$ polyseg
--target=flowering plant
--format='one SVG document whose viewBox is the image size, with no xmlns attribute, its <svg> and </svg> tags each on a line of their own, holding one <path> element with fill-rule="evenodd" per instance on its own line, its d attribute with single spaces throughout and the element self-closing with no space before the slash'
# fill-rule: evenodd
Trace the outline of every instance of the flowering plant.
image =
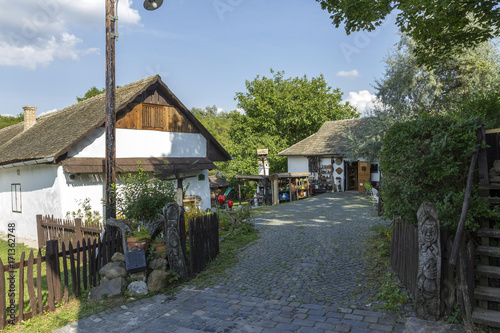
<svg viewBox="0 0 500 333">
<path fill-rule="evenodd" d="M 218 200 L 221 205 L 224 203 L 225 199 L 226 198 L 222 195 L 219 195 Z"/>
<path fill-rule="evenodd" d="M 228 207 L 230 210 L 233 206 L 233 202 L 230 200 L 228 200 Z"/>
</svg>

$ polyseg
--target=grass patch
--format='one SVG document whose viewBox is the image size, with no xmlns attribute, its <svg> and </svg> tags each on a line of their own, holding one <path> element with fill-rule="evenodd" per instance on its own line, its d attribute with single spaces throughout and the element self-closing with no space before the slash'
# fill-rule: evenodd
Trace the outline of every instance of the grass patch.
<svg viewBox="0 0 500 333">
<path fill-rule="evenodd" d="M 373 228 L 373 232 L 368 240 L 365 255 L 366 260 L 369 266 L 367 270 L 367 275 L 361 278 L 363 280 L 357 293 L 366 293 L 370 294 L 369 303 L 372 309 L 377 310 L 400 312 L 404 312 L 407 304 L 411 302 L 411 298 L 402 285 L 398 278 L 392 271 L 390 267 L 390 256 L 392 229 L 392 225 L 378 225 Z"/>
</svg>

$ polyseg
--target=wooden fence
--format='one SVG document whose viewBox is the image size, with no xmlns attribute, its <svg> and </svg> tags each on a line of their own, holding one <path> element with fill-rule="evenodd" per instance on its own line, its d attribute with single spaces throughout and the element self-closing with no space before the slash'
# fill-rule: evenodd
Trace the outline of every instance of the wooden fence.
<svg viewBox="0 0 500 333">
<path fill-rule="evenodd" d="M 414 296 L 416 295 L 416 286 L 418 263 L 418 230 L 414 225 L 404 222 L 395 222 L 392 234 L 391 253 L 390 259 L 392 268 L 396 273 L 409 292 Z"/>
<path fill-rule="evenodd" d="M 31 250 L 26 261 L 24 251 L 21 255 L 20 261 L 15 263 L 9 261 L 5 266 L 0 257 L 0 329 L 4 328 L 6 324 L 13 324 L 42 314 L 47 310 L 54 311 L 57 304 L 68 301 L 71 295 L 76 297 L 80 296 L 83 291 L 99 284 L 100 278 L 98 272 L 100 268 L 111 261 L 111 255 L 118 251 L 122 251 L 121 240 L 115 233 L 108 236 L 102 241 L 98 238 L 93 240 L 89 238 L 77 241 L 75 246 L 70 242 L 62 242 L 60 251 L 58 240 L 47 241 L 45 257 L 39 248 L 37 256 Z M 29 299 L 29 306 L 25 306 L 25 282 Z M 46 281 L 47 287 L 42 289 L 42 281 Z M 43 265 L 45 265 L 45 276 L 43 276 Z M 27 271 L 25 281 L 25 266 Z M 6 301 L 8 295 L 9 297 L 8 305 Z M 25 308 L 30 308 L 26 312 Z M 18 300 L 16 304 L 16 295 Z"/>
<path fill-rule="evenodd" d="M 74 244 L 79 241 L 81 244 L 84 238 L 98 241 L 97 240 L 102 232 L 103 226 L 102 224 L 97 225 L 89 223 L 83 222 L 79 217 L 74 220 L 58 219 L 51 216 L 36 215 L 37 224 L 38 244 L 39 248 L 45 246 L 46 242 L 50 240 L 57 239 L 67 244 L 70 242 Z"/>
<path fill-rule="evenodd" d="M 217 214 L 213 213 L 214 214 L 200 216 L 188 221 L 188 228 L 190 256 L 190 269 L 191 277 L 202 271 L 208 262 L 216 257 L 219 252 L 219 220 Z"/>
<path fill-rule="evenodd" d="M 459 262 L 456 267 L 450 264 L 451 252 L 453 241 L 445 227 L 440 227 L 441 243 L 441 253 L 442 257 L 441 268 L 441 299 L 444 305 L 444 315 L 450 315 L 454 310 L 454 306 L 458 303 L 463 314 L 469 315 L 467 312 L 470 307 L 470 301 L 473 300 L 474 282 L 474 250 L 471 242 L 468 242 L 466 247 L 463 240 L 459 255 Z M 415 297 L 417 289 L 418 255 L 419 251 L 418 244 L 418 227 L 404 221 L 394 222 L 391 249 L 391 266 L 393 270 L 398 276 L 409 292 Z"/>
</svg>

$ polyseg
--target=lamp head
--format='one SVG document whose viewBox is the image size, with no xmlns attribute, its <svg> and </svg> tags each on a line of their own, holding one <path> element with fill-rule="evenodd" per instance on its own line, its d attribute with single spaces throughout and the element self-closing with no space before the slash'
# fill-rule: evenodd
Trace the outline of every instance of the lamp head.
<svg viewBox="0 0 500 333">
<path fill-rule="evenodd" d="M 145 0 L 144 3 L 144 7 L 145 9 L 150 11 L 158 9 L 162 4 L 163 2 L 163 0 Z"/>
</svg>

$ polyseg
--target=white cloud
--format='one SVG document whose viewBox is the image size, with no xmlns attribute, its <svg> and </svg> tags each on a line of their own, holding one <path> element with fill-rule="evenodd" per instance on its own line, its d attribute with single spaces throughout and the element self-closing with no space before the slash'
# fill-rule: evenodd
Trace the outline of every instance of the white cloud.
<svg viewBox="0 0 500 333">
<path fill-rule="evenodd" d="M 39 114 L 40 115 L 36 115 L 38 116 L 36 117 L 41 116 L 51 113 L 58 111 L 57 109 L 51 109 L 53 110 L 48 110 Z"/>
<path fill-rule="evenodd" d="M 349 104 L 356 108 L 358 112 L 360 112 L 362 117 L 367 115 L 373 110 L 375 106 L 378 102 L 376 95 L 372 94 L 366 90 L 362 90 L 358 92 L 349 92 L 349 97 L 343 102 L 349 102 Z"/>
<path fill-rule="evenodd" d="M 337 74 L 337 76 L 343 77 L 350 78 L 358 77 L 359 76 L 359 72 L 355 69 L 354 70 L 348 71 L 339 71 Z"/>
<path fill-rule="evenodd" d="M 26 67 L 34 70 L 40 65 L 45 66 L 56 60 L 76 60 L 85 55 L 98 52 L 96 48 L 79 49 L 82 41 L 78 36 L 80 30 L 104 30 L 105 2 L 101 0 L 55 0 L 21 1 L 0 0 L 0 46 L 0 65 Z M 120 0 L 118 8 L 120 26 L 127 25 L 138 25 L 140 21 L 139 11 L 131 8 L 132 0 Z"/>
</svg>

